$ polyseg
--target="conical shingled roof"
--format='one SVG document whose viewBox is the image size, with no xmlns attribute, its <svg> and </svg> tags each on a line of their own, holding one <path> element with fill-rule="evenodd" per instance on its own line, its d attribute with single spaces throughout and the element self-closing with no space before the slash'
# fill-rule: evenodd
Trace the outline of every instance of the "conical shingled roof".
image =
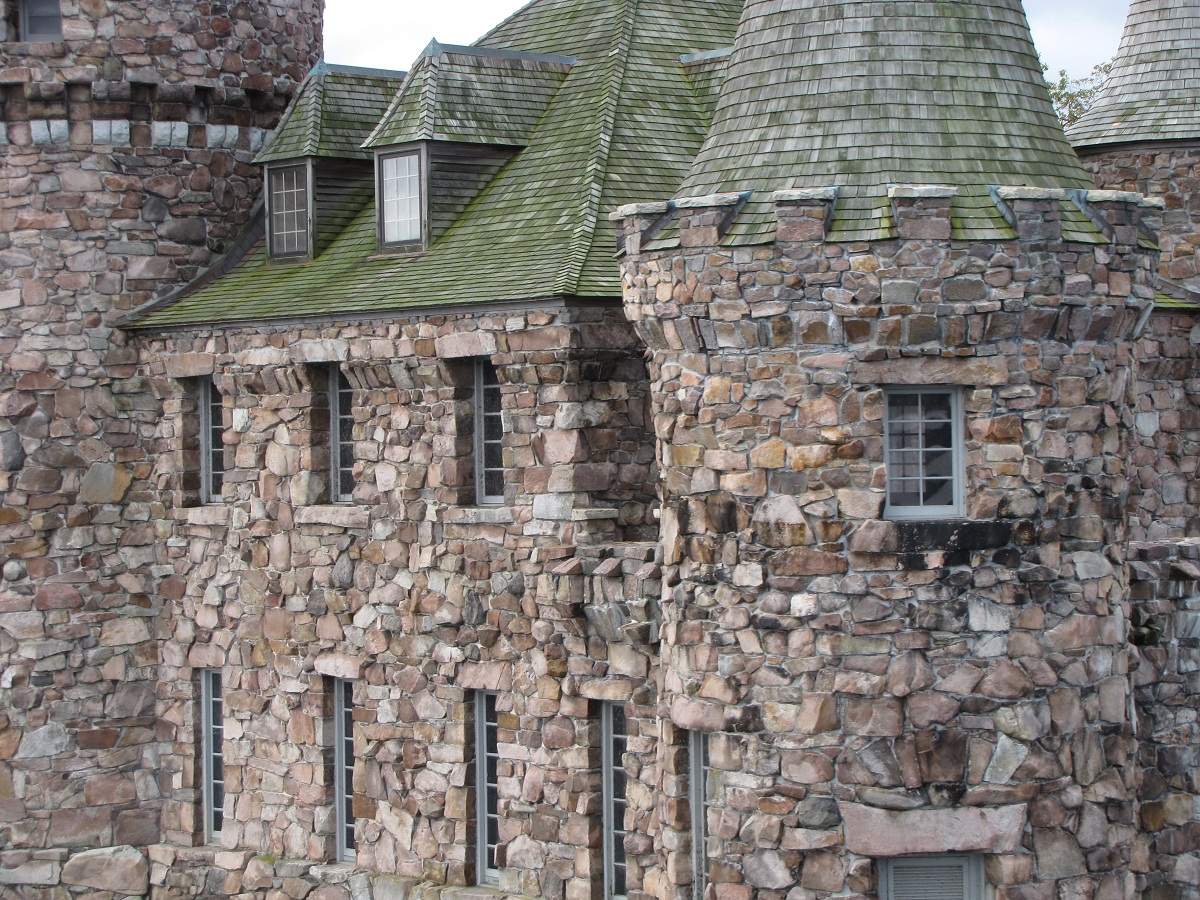
<svg viewBox="0 0 1200 900">
<path fill-rule="evenodd" d="M 1091 108 L 1067 133 L 1076 147 L 1200 138 L 1200 0 L 1133 0 L 1119 51 L 1108 80 Z"/>
<path fill-rule="evenodd" d="M 1019 185 L 1087 188 L 1090 184 L 1056 117 L 1020 0 L 895 0 L 747 0 L 712 128 L 678 196 L 691 197 L 721 192 L 839 186 L 839 207 L 847 215 L 857 199 L 874 198 L 870 204 L 859 203 L 866 235 L 882 236 L 883 200 L 890 184 L 946 184 L 958 186 Z"/>
</svg>

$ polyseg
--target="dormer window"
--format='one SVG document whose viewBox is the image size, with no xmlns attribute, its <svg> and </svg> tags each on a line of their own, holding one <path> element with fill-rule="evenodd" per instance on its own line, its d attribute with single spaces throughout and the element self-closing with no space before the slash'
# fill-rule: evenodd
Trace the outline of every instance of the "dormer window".
<svg viewBox="0 0 1200 900">
<path fill-rule="evenodd" d="M 270 255 L 277 259 L 307 257 L 311 255 L 311 214 L 310 167 L 306 162 L 295 164 L 269 166 L 268 171 L 267 213 L 269 233 Z"/>
<path fill-rule="evenodd" d="M 60 0 L 18 0 L 17 39 L 21 41 L 62 41 L 62 28 Z"/>
<path fill-rule="evenodd" d="M 378 198 L 380 243 L 383 248 L 415 247 L 422 244 L 424 235 L 423 218 L 422 177 L 421 151 L 415 149 L 400 152 L 381 154 L 378 158 Z"/>
</svg>

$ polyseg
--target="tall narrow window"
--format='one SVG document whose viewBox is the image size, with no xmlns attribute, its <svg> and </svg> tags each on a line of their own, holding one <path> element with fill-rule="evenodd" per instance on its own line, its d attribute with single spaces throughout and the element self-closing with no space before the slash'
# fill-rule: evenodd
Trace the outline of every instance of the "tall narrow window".
<svg viewBox="0 0 1200 900">
<path fill-rule="evenodd" d="M 708 878 L 707 833 L 708 779 L 710 771 L 708 753 L 708 736 L 704 732 L 689 732 L 688 764 L 689 770 L 689 802 L 692 836 L 693 890 L 693 900 L 704 900 Z"/>
<path fill-rule="evenodd" d="M 330 378 L 328 390 L 330 405 L 330 423 L 331 495 L 334 502 L 347 502 L 351 500 L 354 492 L 353 394 L 351 385 L 339 366 L 333 364 L 330 368 Z"/>
<path fill-rule="evenodd" d="M 627 871 L 625 851 L 626 775 L 623 758 L 627 745 L 627 732 L 623 703 L 605 703 L 601 708 L 602 776 L 605 896 L 611 900 L 623 900 L 627 894 Z"/>
<path fill-rule="evenodd" d="M 479 884 L 496 884 L 500 878 L 496 862 L 496 848 L 499 841 L 497 784 L 498 778 L 498 721 L 496 703 L 497 698 L 494 693 L 477 691 L 474 695 L 474 736 L 475 758 L 476 814 L 476 863 Z"/>
<path fill-rule="evenodd" d="M 222 494 L 224 475 L 224 430 L 223 399 L 214 381 L 209 377 L 200 380 L 197 400 L 200 414 L 201 473 L 201 500 L 205 503 L 219 502 Z"/>
<path fill-rule="evenodd" d="M 903 387 L 888 390 L 885 424 L 887 455 L 887 512 L 891 518 L 944 518 L 963 515 L 962 428 L 959 391 L 953 389 Z"/>
<path fill-rule="evenodd" d="M 269 214 L 271 255 L 275 257 L 297 257 L 309 255 L 309 197 L 307 164 L 269 167 Z"/>
<path fill-rule="evenodd" d="M 500 386 L 494 366 L 487 359 L 477 359 L 475 365 L 475 380 L 473 397 L 474 409 L 474 471 L 476 502 L 482 504 L 502 504 L 504 500 L 504 471 L 502 455 L 503 433 Z"/>
<path fill-rule="evenodd" d="M 355 820 L 353 810 L 353 780 L 354 758 L 353 723 L 353 682 L 344 680 L 334 680 L 334 780 L 338 859 L 342 861 L 353 861 L 355 853 Z"/>
<path fill-rule="evenodd" d="M 223 709 L 221 672 L 213 670 L 205 670 L 200 673 L 201 681 L 201 702 L 202 804 L 205 842 L 211 843 L 220 835 L 223 825 L 224 793 L 223 742 Z"/>
<path fill-rule="evenodd" d="M 62 39 L 62 28 L 60 4 L 59 0 L 18 0 L 20 13 L 19 24 L 19 39 L 23 41 L 56 41 Z"/>
<path fill-rule="evenodd" d="M 970 855 L 946 855 L 942 856 L 899 858 L 880 862 L 880 900 L 981 900 L 985 892 L 985 882 L 981 857 Z"/>
<path fill-rule="evenodd" d="M 422 240 L 422 211 L 420 154 L 416 151 L 379 157 L 379 201 L 380 237 L 382 245 L 389 246 L 418 243 Z"/>
</svg>

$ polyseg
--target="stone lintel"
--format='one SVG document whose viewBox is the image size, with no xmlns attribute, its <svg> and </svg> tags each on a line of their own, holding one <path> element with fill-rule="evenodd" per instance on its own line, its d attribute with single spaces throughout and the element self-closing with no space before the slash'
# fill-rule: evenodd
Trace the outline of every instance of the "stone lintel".
<svg viewBox="0 0 1200 900">
<path fill-rule="evenodd" d="M 165 375 L 170 378 L 177 378 L 199 377 L 214 374 L 216 367 L 216 355 L 208 353 L 188 352 L 164 356 Z"/>
<path fill-rule="evenodd" d="M 888 197 L 893 200 L 902 199 L 950 199 L 957 195 L 959 191 L 958 187 L 941 185 L 901 184 L 889 186 Z"/>
<path fill-rule="evenodd" d="M 349 355 L 349 345 L 347 341 L 339 339 L 330 339 L 324 340 L 310 339 L 298 341 L 291 345 L 289 349 L 291 360 L 296 363 L 338 363 L 346 361 Z"/>
<path fill-rule="evenodd" d="M 363 661 L 360 657 L 348 653 L 331 651 L 319 655 L 314 662 L 314 669 L 319 674 L 346 680 L 353 680 L 359 678 Z"/>
<path fill-rule="evenodd" d="M 1011 853 L 1020 849 L 1027 818 L 1027 804 L 985 808 L 960 807 L 895 811 L 839 801 L 838 806 L 843 818 L 846 848 L 852 853 L 870 857 L 886 858 L 915 854 L 936 854 L 960 852 Z"/>
<path fill-rule="evenodd" d="M 776 204 L 795 203 L 828 202 L 835 203 L 839 192 L 838 186 L 829 186 L 827 187 L 794 189 L 782 190 L 772 193 L 770 197 L 771 202 Z"/>
<path fill-rule="evenodd" d="M 324 505 L 322 506 L 302 506 L 295 509 L 294 516 L 295 523 L 302 525 L 326 525 L 338 527 L 363 529 L 369 526 L 369 509 L 365 507 L 342 505 Z"/>
<path fill-rule="evenodd" d="M 850 374 L 855 384 L 890 385 L 933 385 L 1002 386 L 1009 383 L 1009 372 L 1005 357 L 991 357 L 938 358 L 924 357 L 909 357 L 868 362 L 856 361 L 850 364 Z"/>
<path fill-rule="evenodd" d="M 1070 199 L 1068 190 L 1061 188 L 1050 188 L 1023 186 L 997 186 L 995 190 L 996 196 L 1005 201 L 1061 201 Z"/>
<path fill-rule="evenodd" d="M 736 206 L 740 204 L 746 195 L 739 193 L 721 193 L 711 195 L 679 199 L 674 202 L 674 207 L 683 210 Z"/>
<path fill-rule="evenodd" d="M 497 342 L 494 334 L 477 330 L 443 335 L 435 340 L 436 355 L 442 359 L 458 359 L 476 357 L 489 357 L 497 352 Z"/>
<path fill-rule="evenodd" d="M 235 355 L 234 360 L 237 365 L 253 368 L 271 366 L 288 366 L 292 364 L 293 359 L 288 350 L 283 348 L 269 347 L 261 347 L 245 350 Z"/>
<path fill-rule="evenodd" d="M 609 215 L 609 220 L 614 222 L 629 218 L 640 216 L 654 216 L 663 215 L 670 211 L 672 205 L 670 201 L 651 202 L 627 204 L 618 208 Z"/>
</svg>

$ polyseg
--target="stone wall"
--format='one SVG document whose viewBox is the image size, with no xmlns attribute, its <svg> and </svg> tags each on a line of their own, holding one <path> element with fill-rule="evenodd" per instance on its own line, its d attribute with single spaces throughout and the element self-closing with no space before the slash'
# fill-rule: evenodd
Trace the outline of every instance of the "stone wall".
<svg viewBox="0 0 1200 900">
<path fill-rule="evenodd" d="M 500 691 L 501 890 L 548 898 L 591 896 L 599 880 L 599 699 L 628 701 L 632 754 L 646 761 L 638 810 L 645 836 L 632 862 L 649 857 L 656 728 L 651 662 L 660 587 L 654 556 L 654 453 L 648 417 L 647 376 L 637 340 L 617 306 L 533 308 L 495 314 L 399 317 L 389 322 L 149 335 L 142 341 L 143 371 L 165 401 L 152 484 L 160 495 L 185 498 L 190 378 L 211 374 L 226 397 L 226 488 L 221 503 L 174 507 L 166 547 L 158 716 L 164 744 L 157 788 L 164 798 L 163 837 L 177 848 L 199 843 L 196 669 L 220 668 L 224 685 L 226 805 L 220 850 L 283 861 L 298 871 L 334 859 L 325 677 L 355 679 L 355 814 L 358 821 L 357 870 L 443 885 L 475 884 L 470 690 Z M 503 507 L 463 506 L 471 359 L 481 355 L 495 363 L 502 387 L 508 493 Z M 313 504 L 312 483 L 323 479 L 311 417 L 315 389 L 328 365 L 341 366 L 354 388 L 356 487 L 352 504 Z M 247 886 L 237 865 L 212 875 L 234 856 L 222 854 L 199 878 L 164 866 L 152 879 L 182 897 L 215 877 L 233 893 Z"/>
<path fill-rule="evenodd" d="M 1154 227 L 1154 212 L 1129 197 L 1095 194 L 1090 206 L 1111 240 L 1098 245 L 1067 243 L 1059 228 L 1062 193 L 1006 188 L 998 192 L 1016 240 L 951 242 L 949 190 L 895 191 L 898 240 L 842 245 L 825 240 L 834 191 L 778 194 L 776 244 L 732 249 L 718 243 L 733 197 L 718 196 L 679 205 L 679 248 L 644 251 L 641 239 L 667 207 L 626 209 L 626 312 L 651 351 L 652 394 L 663 475 L 663 604 L 661 765 L 678 770 L 681 727 L 711 735 L 707 855 L 717 897 L 770 898 L 873 894 L 880 859 L 912 853 L 981 852 L 997 898 L 1131 897 L 1134 890 L 1136 747 L 1128 709 L 1128 576 L 1124 561 L 1136 402 L 1132 338 L 1152 295 L 1153 255 L 1138 248 L 1138 222 Z M 966 519 L 947 523 L 904 523 L 883 519 L 883 386 L 959 385 L 965 412 Z M 658 898 L 688 896 L 688 818 L 662 796 L 665 870 L 653 874 Z"/>
<path fill-rule="evenodd" d="M 252 151 L 280 116 L 297 80 L 320 55 L 320 4 L 238 3 L 227 16 L 217 4 L 64 0 L 64 41 L 48 44 L 0 43 L 0 540 L 0 670 L 0 872 L 37 864 L 41 878 L 62 875 L 65 890 L 89 890 L 66 855 L 87 848 L 145 845 L 159 840 L 159 741 L 155 723 L 156 635 L 170 532 L 169 499 L 155 488 L 153 447 L 163 405 L 138 370 L 137 354 L 126 335 L 113 327 L 115 316 L 196 276 L 246 228 L 261 184 Z"/>
</svg>

